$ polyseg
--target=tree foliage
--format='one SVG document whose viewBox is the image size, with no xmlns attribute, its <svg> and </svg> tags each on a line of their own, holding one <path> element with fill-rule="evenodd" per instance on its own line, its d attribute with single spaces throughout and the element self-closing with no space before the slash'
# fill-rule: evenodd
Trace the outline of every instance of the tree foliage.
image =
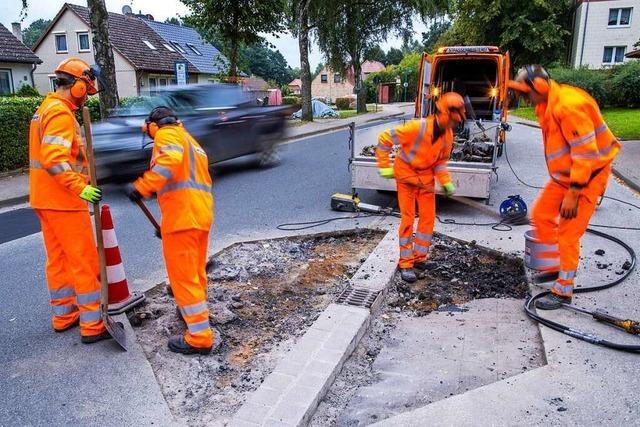
<svg viewBox="0 0 640 427">
<path fill-rule="evenodd" d="M 401 49 L 400 49 L 393 47 L 388 50 L 388 51 L 386 55 L 386 65 L 398 65 L 404 56 L 404 54 Z"/>
<path fill-rule="evenodd" d="M 23 42 L 27 47 L 32 47 L 42 34 L 51 22 L 51 20 L 45 19 L 39 19 L 32 22 L 29 26 L 22 30 Z"/>
<path fill-rule="evenodd" d="M 377 44 L 367 50 L 364 55 L 364 58 L 368 60 L 377 61 L 386 64 L 387 58 L 386 54 L 382 48 Z"/>
<path fill-rule="evenodd" d="M 274 80 L 279 86 L 289 83 L 292 79 L 291 74 L 291 70 L 282 54 L 277 50 L 273 50 L 262 44 L 256 44 L 248 46 L 242 47 L 239 56 L 238 64 L 240 69 L 250 74 L 258 76 L 266 80 Z"/>
<path fill-rule="evenodd" d="M 221 44 L 221 49 L 229 59 L 229 74 L 233 77 L 237 77 L 237 70 L 239 50 L 242 45 L 251 45 L 264 41 L 260 33 L 274 34 L 283 30 L 284 26 L 282 18 L 285 8 L 285 0 L 180 0 L 189 8 L 191 12 L 189 21 L 200 31 L 204 38 L 211 42 L 218 40 Z"/>
<path fill-rule="evenodd" d="M 325 0 L 321 19 L 317 20 L 317 36 L 319 46 L 330 65 L 335 70 L 344 70 L 352 67 L 354 73 L 356 92 L 358 96 L 357 107 L 357 112 L 366 112 L 366 92 L 362 80 L 361 65 L 364 60 L 365 53 L 374 46 L 387 38 L 388 34 L 395 34 L 407 39 L 412 27 L 412 20 L 413 10 L 411 2 L 403 0 Z"/>
<path fill-rule="evenodd" d="M 422 43 L 425 51 L 430 52 L 434 51 L 437 46 L 438 41 L 441 37 L 451 26 L 451 22 L 443 20 L 435 20 L 429 24 L 428 32 L 422 32 Z"/>
<path fill-rule="evenodd" d="M 440 39 L 441 44 L 494 45 L 510 51 L 513 64 L 539 63 L 545 65 L 566 59 L 572 27 L 573 0 L 451 0 L 450 11 L 454 21 L 451 28 Z"/>
</svg>

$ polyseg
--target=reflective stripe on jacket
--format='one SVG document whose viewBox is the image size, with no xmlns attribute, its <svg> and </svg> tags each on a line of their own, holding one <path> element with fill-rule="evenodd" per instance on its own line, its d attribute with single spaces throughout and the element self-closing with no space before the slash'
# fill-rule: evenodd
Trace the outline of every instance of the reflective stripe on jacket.
<svg viewBox="0 0 640 427">
<path fill-rule="evenodd" d="M 80 126 L 75 118 L 74 111 L 76 107 L 67 100 L 55 93 L 49 93 L 33 116 L 31 121 L 29 134 L 29 155 L 30 207 L 38 209 L 67 210 L 75 211 L 89 209 L 87 203 L 78 197 L 88 182 L 87 169 L 84 141 L 81 135 Z"/>
<path fill-rule="evenodd" d="M 390 160 L 389 155 L 395 145 L 399 146 L 399 151 L 394 162 L 394 176 L 400 180 L 418 176 L 434 174 L 442 186 L 451 181 L 447 168 L 447 162 L 451 153 L 453 141 L 453 133 L 451 129 L 444 130 L 434 142 L 434 125 L 435 119 L 432 115 L 424 119 L 410 120 L 404 124 L 382 132 L 379 136 L 376 151 L 377 162 L 379 168 L 390 168 Z"/>
<path fill-rule="evenodd" d="M 162 232 L 167 233 L 190 229 L 209 230 L 213 220 L 213 197 L 211 193 L 212 182 L 209 172 L 209 163 L 206 153 L 189 133 L 180 125 L 170 125 L 161 127 L 156 133 L 151 162 L 151 169 L 135 182 L 134 186 L 145 197 L 149 197 L 153 193 L 157 193 L 158 201 L 162 215 Z"/>
<path fill-rule="evenodd" d="M 539 104 L 536 109 L 543 133 L 545 157 L 550 176 L 560 184 L 581 188 L 587 185 L 594 174 L 612 161 L 620 150 L 620 144 L 607 126 L 602 117 L 596 101 L 587 93 L 581 89 L 551 81 L 548 102 L 544 104 Z"/>
</svg>

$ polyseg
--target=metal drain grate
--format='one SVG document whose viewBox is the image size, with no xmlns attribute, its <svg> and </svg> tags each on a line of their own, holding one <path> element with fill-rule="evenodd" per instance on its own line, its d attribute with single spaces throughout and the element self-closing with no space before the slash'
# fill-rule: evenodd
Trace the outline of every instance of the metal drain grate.
<svg viewBox="0 0 640 427">
<path fill-rule="evenodd" d="M 358 288 L 351 286 L 347 286 L 347 288 L 341 293 L 336 302 L 339 304 L 349 305 L 367 308 L 371 308 L 381 291 L 376 291 L 364 288 Z"/>
</svg>

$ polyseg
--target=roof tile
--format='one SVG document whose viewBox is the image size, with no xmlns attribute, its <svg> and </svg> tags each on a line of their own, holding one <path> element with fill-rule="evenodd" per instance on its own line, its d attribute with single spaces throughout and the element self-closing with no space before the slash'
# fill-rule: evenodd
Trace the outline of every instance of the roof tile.
<svg viewBox="0 0 640 427">
<path fill-rule="evenodd" d="M 26 46 L 14 36 L 12 32 L 2 25 L 0 23 L 0 61 L 6 62 L 23 63 L 41 63 L 42 61 Z"/>
</svg>

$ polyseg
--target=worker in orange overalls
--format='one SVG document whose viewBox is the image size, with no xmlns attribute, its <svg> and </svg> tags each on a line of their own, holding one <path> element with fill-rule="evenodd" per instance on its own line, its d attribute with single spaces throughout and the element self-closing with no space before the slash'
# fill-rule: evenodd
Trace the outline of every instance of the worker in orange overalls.
<svg viewBox="0 0 640 427">
<path fill-rule="evenodd" d="M 459 94 L 451 92 L 442 95 L 436 102 L 437 113 L 424 119 L 412 120 L 403 125 L 382 132 L 379 137 L 376 153 L 380 176 L 389 179 L 395 177 L 396 181 L 401 220 L 399 231 L 400 256 L 399 267 L 402 280 L 411 283 L 417 280 L 414 268 L 425 271 L 427 258 L 431 244 L 435 218 L 435 177 L 448 195 L 452 195 L 456 190 L 447 169 L 447 163 L 452 149 L 453 131 L 465 118 L 464 100 Z M 394 146 L 398 146 L 399 150 L 394 162 L 394 166 L 390 167 L 390 155 Z M 414 225 L 416 201 L 418 205 L 419 219 L 417 229 L 414 238 Z"/>
<path fill-rule="evenodd" d="M 30 205 L 35 211 L 40 221 L 47 255 L 46 274 L 53 314 L 52 323 L 55 332 L 62 332 L 80 323 L 81 341 L 87 344 L 110 338 L 101 319 L 98 257 L 87 202 L 95 203 L 102 198 L 100 189 L 88 184 L 86 152 L 79 125 L 74 113 L 83 106 L 89 96 L 97 93 L 94 69 L 81 59 L 71 58 L 61 62 L 56 69 L 56 91 L 48 94 L 33 116 L 30 126 L 29 141 L 30 175 Z"/>
<path fill-rule="evenodd" d="M 587 93 L 581 89 L 553 81 L 541 66 L 529 65 L 520 70 L 515 80 L 509 82 L 509 87 L 519 94 L 525 95 L 534 106 L 542 130 L 546 163 L 551 178 L 542 191 L 533 209 L 532 216 L 535 236 L 540 243 L 548 246 L 551 257 L 544 260 L 547 271 L 558 271 L 558 276 L 548 295 L 536 301 L 536 307 L 542 309 L 558 309 L 564 303 L 572 303 L 574 280 L 579 263 L 580 241 L 595 210 L 598 198 L 604 193 L 611 171 L 611 164 L 620 149 L 620 144 L 605 123 L 595 100 Z"/>
<path fill-rule="evenodd" d="M 212 180 L 209 173 L 209 162 L 206 154 L 194 138 L 188 133 L 172 110 L 166 107 L 156 107 L 148 116 L 143 129 L 154 141 L 151 163 L 151 169 L 127 188 L 128 196 L 135 201 L 157 192 L 159 206 L 162 214 L 161 233 L 164 257 L 171 288 L 182 317 L 188 327 L 184 335 L 170 337 L 168 346 L 171 351 L 186 354 L 208 354 L 212 351 L 214 343 L 213 331 L 209 323 L 209 312 L 207 304 L 207 284 L 206 263 L 209 234 L 213 219 Z M 216 348 L 221 343 L 218 335 L 215 339 Z"/>
</svg>

